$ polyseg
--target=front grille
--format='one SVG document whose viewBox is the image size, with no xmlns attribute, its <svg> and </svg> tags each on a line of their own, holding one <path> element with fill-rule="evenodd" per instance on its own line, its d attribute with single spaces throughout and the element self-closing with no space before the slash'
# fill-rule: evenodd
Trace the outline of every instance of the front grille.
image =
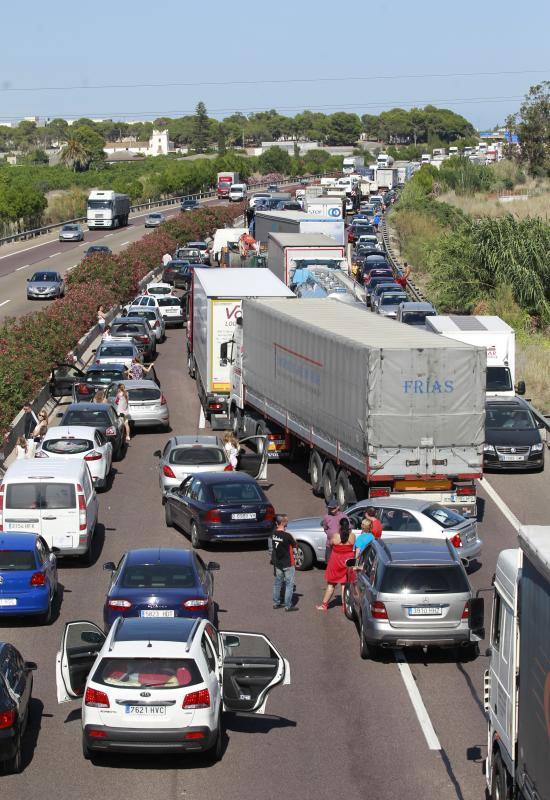
<svg viewBox="0 0 550 800">
<path fill-rule="evenodd" d="M 529 454 L 530 450 L 530 446 L 520 446 L 516 447 L 496 447 L 497 454 L 504 455 L 512 454 L 519 455 L 525 455 Z"/>
</svg>

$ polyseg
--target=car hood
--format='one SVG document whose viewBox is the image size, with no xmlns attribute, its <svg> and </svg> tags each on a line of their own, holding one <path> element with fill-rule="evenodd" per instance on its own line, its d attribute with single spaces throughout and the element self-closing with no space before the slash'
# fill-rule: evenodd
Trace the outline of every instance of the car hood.
<svg viewBox="0 0 550 800">
<path fill-rule="evenodd" d="M 501 446 L 525 446 L 539 443 L 541 439 L 538 429 L 516 430 L 509 429 L 504 430 L 496 429 L 486 429 L 485 439 L 487 444 Z"/>
<path fill-rule="evenodd" d="M 32 281 L 27 285 L 31 288 L 35 289 L 39 288 L 46 289 L 53 289 L 59 286 L 59 282 L 48 282 L 38 281 L 34 282 Z"/>
</svg>

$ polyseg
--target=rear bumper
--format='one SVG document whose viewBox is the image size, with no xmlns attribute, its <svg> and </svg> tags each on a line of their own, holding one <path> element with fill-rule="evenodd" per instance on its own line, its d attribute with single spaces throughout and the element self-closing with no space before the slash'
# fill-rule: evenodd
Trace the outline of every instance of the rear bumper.
<svg viewBox="0 0 550 800">
<path fill-rule="evenodd" d="M 215 742 L 216 731 L 211 731 L 207 726 L 198 726 L 174 729 L 137 729 L 115 728 L 98 725 L 86 725 L 83 732 L 85 741 L 90 749 L 100 752 L 122 752 L 163 753 L 202 752 L 212 747 Z M 202 734 L 203 739 L 183 739 L 188 734 Z M 91 736 L 89 731 L 100 732 L 104 737 Z"/>
<path fill-rule="evenodd" d="M 15 592 L 10 596 L 10 589 L 6 589 L 0 597 L 16 597 L 17 601 L 17 606 L 0 606 L 0 619 L 6 617 L 14 617 L 44 613 L 48 608 L 50 592 L 50 586 L 44 587 L 36 587 L 36 591 L 23 593 L 19 592 Z"/>
<path fill-rule="evenodd" d="M 373 626 L 371 622 L 365 632 L 365 637 L 368 643 L 373 645 L 392 648 L 409 647 L 421 647 L 430 646 L 445 647 L 464 646 L 471 643 L 470 631 L 466 623 L 457 628 L 436 629 L 432 630 L 424 628 L 413 630 L 409 628 L 394 628 L 385 622 Z"/>
<path fill-rule="evenodd" d="M 169 426 L 169 412 L 163 413 L 156 412 L 153 414 L 136 416 L 130 415 L 129 421 L 134 427 L 159 425 L 160 426 Z"/>
<path fill-rule="evenodd" d="M 175 315 L 168 317 L 163 317 L 165 327 L 169 327 L 175 325 L 181 325 L 185 320 L 183 314 L 179 315 Z"/>
<path fill-rule="evenodd" d="M 262 525 L 259 524 L 248 528 L 244 528 L 230 525 L 222 526 L 202 526 L 200 533 L 201 540 L 209 541 L 229 541 L 233 540 L 238 541 L 266 541 L 271 535 L 274 527 L 269 523 Z"/>
<path fill-rule="evenodd" d="M 0 761 L 2 761 L 13 757 L 17 751 L 17 740 L 16 731 L 12 728 L 7 729 L 0 729 Z"/>
</svg>

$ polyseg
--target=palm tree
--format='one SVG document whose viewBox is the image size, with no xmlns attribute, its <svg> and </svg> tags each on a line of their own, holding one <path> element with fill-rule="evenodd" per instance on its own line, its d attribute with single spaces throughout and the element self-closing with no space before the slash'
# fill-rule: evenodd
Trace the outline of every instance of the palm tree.
<svg viewBox="0 0 550 800">
<path fill-rule="evenodd" d="M 67 166 L 71 166 L 75 172 L 84 169 L 89 162 L 89 154 L 85 146 L 79 141 L 73 138 L 68 140 L 60 155 L 61 162 Z"/>
</svg>

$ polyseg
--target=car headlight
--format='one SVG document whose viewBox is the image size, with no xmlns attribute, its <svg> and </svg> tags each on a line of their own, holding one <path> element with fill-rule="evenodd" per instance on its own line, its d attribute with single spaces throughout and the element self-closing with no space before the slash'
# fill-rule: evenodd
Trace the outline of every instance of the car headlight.
<svg viewBox="0 0 550 800">
<path fill-rule="evenodd" d="M 484 452 L 489 453 L 493 453 L 495 452 L 495 448 L 494 446 L 489 444 L 485 444 L 484 447 Z"/>
<path fill-rule="evenodd" d="M 531 447 L 531 452 L 541 452 L 543 449 L 544 445 L 543 441 L 539 443 L 533 444 Z"/>
</svg>

